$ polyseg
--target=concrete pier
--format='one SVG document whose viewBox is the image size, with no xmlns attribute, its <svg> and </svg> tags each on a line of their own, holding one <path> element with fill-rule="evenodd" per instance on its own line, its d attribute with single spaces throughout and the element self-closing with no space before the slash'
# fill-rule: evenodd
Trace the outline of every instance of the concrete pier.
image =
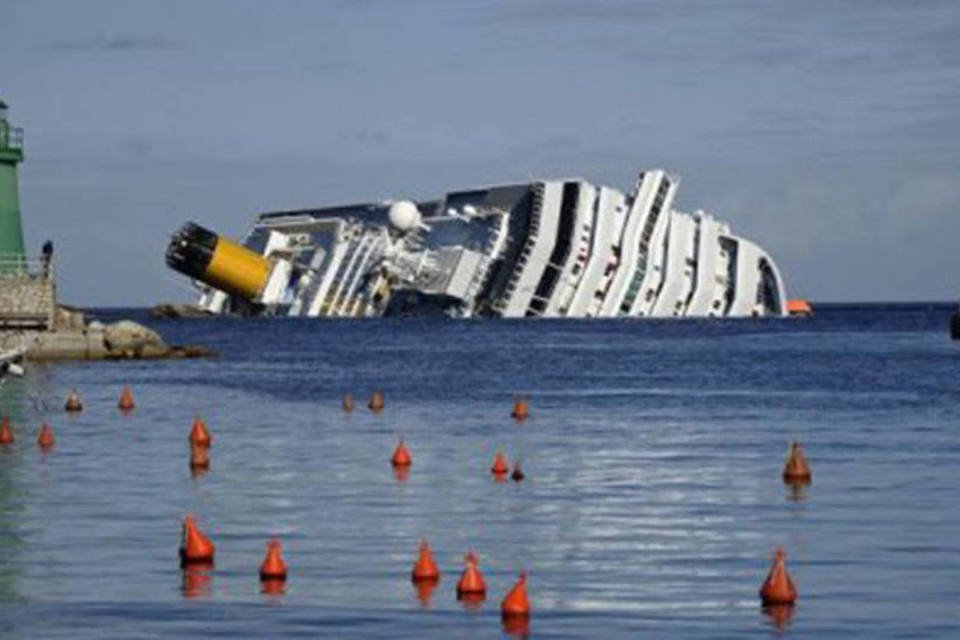
<svg viewBox="0 0 960 640">
<path fill-rule="evenodd" d="M 0 273 L 0 330 L 19 328 L 30 328 L 44 330 L 56 326 L 56 296 L 54 279 L 37 275 L 26 270 L 26 261 L 22 261 L 23 267 L 7 273 Z"/>
</svg>

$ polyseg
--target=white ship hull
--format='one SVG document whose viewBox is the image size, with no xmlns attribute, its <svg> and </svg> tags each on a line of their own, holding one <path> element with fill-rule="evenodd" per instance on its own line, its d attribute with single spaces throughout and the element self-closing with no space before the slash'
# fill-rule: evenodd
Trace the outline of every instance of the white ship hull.
<svg viewBox="0 0 960 640">
<path fill-rule="evenodd" d="M 167 254 L 170 266 L 197 279 L 203 288 L 200 305 L 211 312 L 321 317 L 363 317 L 438 311 L 457 317 L 634 317 L 781 316 L 786 314 L 785 287 L 774 261 L 754 243 L 731 233 L 729 227 L 701 210 L 691 215 L 673 209 L 678 180 L 660 169 L 641 173 L 629 194 L 576 179 L 502 185 L 449 193 L 439 200 L 415 203 L 407 200 L 262 214 L 242 244 L 251 253 L 232 266 L 222 254 L 233 244 L 195 225 L 188 225 L 176 235 Z"/>
</svg>

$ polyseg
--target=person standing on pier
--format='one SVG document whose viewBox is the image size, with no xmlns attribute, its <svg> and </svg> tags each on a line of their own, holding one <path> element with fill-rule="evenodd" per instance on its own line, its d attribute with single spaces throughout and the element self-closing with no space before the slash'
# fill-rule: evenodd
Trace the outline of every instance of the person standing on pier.
<svg viewBox="0 0 960 640">
<path fill-rule="evenodd" d="M 51 240 L 47 240 L 42 246 L 41 253 L 41 260 L 43 271 L 43 278 L 50 278 L 50 272 L 53 255 L 53 244 Z"/>
</svg>

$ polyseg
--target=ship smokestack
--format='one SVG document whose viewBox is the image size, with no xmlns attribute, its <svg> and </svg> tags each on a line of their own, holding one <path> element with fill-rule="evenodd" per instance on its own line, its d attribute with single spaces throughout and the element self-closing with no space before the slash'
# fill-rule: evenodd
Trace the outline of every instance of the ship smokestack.
<svg viewBox="0 0 960 640">
<path fill-rule="evenodd" d="M 266 258 L 209 230 L 189 221 L 174 234 L 166 251 L 166 262 L 169 267 L 192 278 L 228 294 L 248 300 L 254 300 L 261 294 L 269 278 L 272 265 Z"/>
</svg>

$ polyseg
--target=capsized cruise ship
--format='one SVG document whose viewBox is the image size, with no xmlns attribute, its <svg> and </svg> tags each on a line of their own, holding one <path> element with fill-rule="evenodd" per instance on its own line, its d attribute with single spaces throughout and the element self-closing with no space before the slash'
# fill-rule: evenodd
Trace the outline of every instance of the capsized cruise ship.
<svg viewBox="0 0 960 640">
<path fill-rule="evenodd" d="M 402 200 L 260 214 L 241 246 L 191 222 L 175 233 L 165 254 L 168 266 L 194 279 L 201 289 L 200 306 L 214 313 L 324 317 L 376 317 L 390 315 L 443 313 L 455 317 L 535 317 L 558 318 L 785 316 L 785 287 L 775 262 L 756 243 L 733 234 L 727 224 L 700 210 L 688 214 L 673 208 L 678 179 L 662 169 L 642 172 L 628 193 L 575 178 L 500 185 L 447 193 L 441 199 L 419 202 Z"/>
</svg>

